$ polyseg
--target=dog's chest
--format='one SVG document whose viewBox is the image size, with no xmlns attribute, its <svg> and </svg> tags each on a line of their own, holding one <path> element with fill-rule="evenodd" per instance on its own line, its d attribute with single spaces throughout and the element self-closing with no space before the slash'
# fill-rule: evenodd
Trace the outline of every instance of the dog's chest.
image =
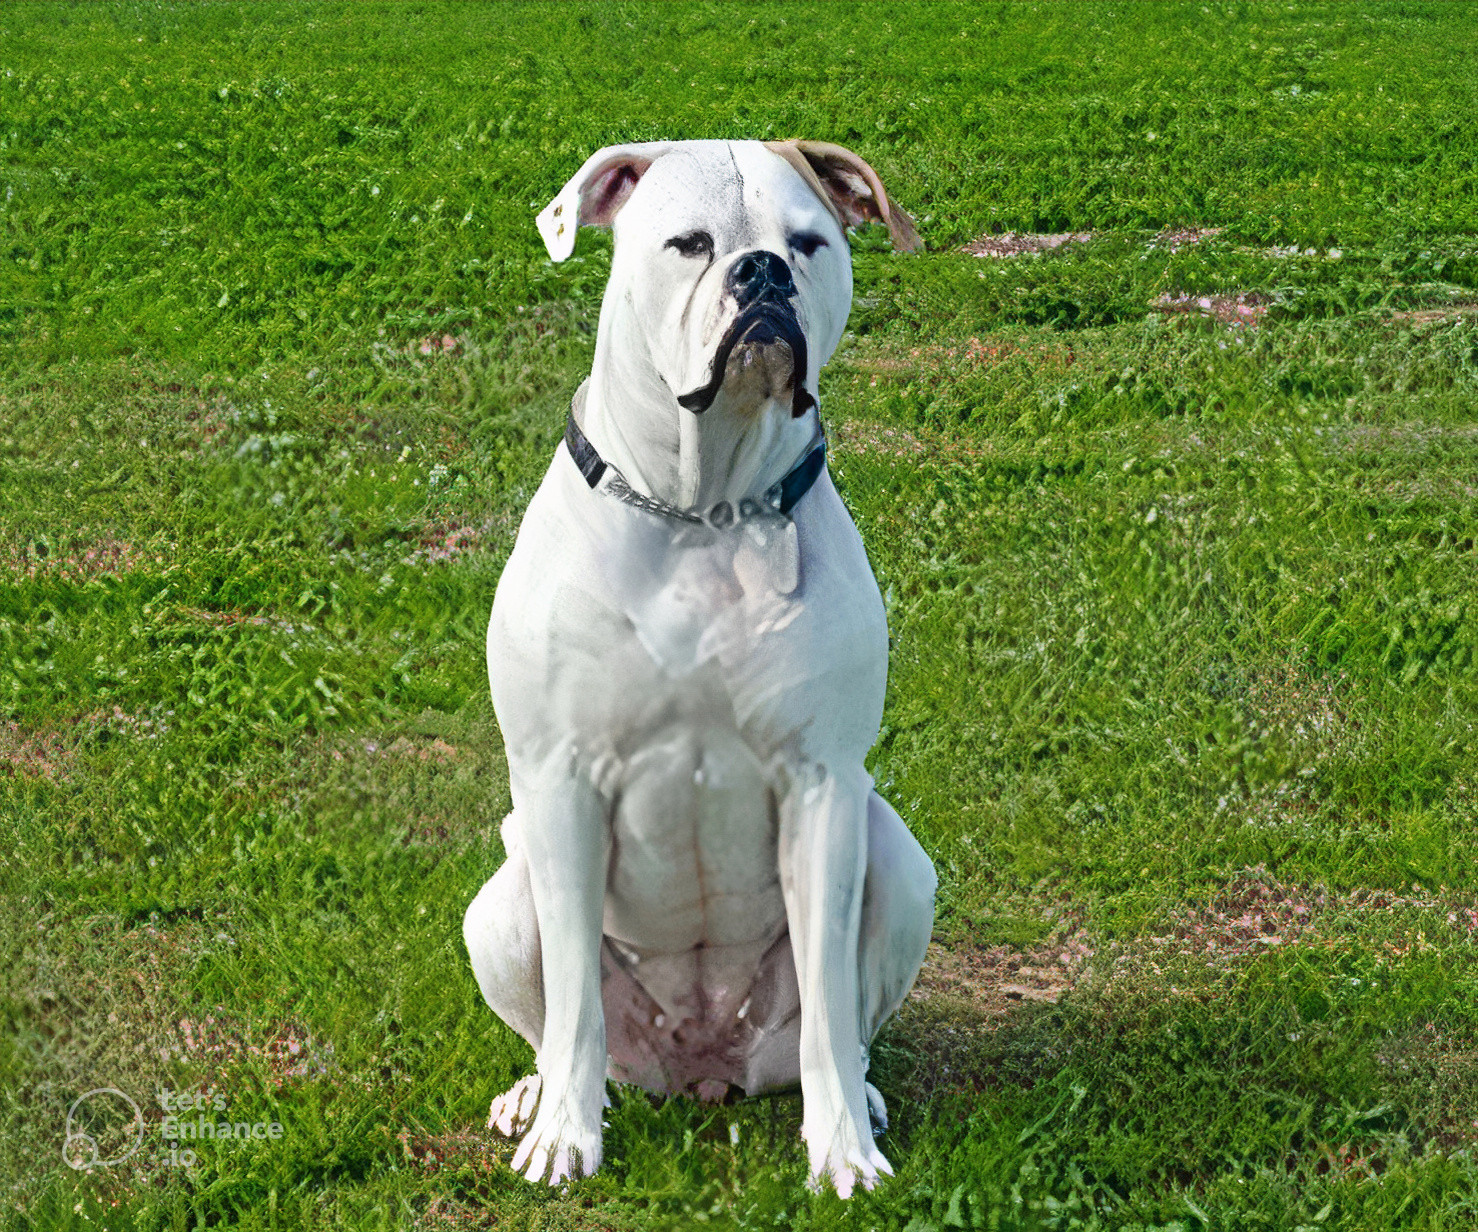
<svg viewBox="0 0 1478 1232">
<path fill-rule="evenodd" d="M 800 679 L 793 679 L 787 634 L 803 610 L 799 601 L 777 590 L 747 556 L 748 542 L 739 534 L 680 537 L 644 587 L 625 595 L 629 635 L 607 646 L 602 725 L 587 728 L 581 738 L 595 755 L 595 779 L 613 804 L 606 932 L 639 945 L 672 950 L 700 943 L 715 947 L 772 941 L 785 912 L 777 878 L 775 771 L 794 743 Z"/>
<path fill-rule="evenodd" d="M 791 767 L 867 745 L 877 729 L 886 667 L 886 628 L 879 596 L 855 531 L 828 483 L 813 493 L 801 534 L 796 584 L 779 586 L 745 527 L 687 526 L 590 491 L 568 459 L 558 459 L 530 507 L 499 588 L 489 639 L 489 665 L 496 708 L 516 775 L 572 751 L 611 809 L 607 933 L 637 945 L 661 949 L 759 944 L 783 926 L 784 910 L 777 879 L 776 798 Z"/>
</svg>

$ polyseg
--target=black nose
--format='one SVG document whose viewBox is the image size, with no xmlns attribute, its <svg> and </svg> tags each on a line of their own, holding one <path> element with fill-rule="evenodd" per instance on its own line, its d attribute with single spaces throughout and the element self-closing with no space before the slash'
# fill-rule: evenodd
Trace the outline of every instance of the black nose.
<svg viewBox="0 0 1478 1232">
<path fill-rule="evenodd" d="M 730 266 L 725 283 L 741 309 L 763 298 L 783 301 L 795 295 L 796 291 L 790 268 L 785 260 L 776 253 L 765 250 L 756 250 L 743 255 Z"/>
</svg>

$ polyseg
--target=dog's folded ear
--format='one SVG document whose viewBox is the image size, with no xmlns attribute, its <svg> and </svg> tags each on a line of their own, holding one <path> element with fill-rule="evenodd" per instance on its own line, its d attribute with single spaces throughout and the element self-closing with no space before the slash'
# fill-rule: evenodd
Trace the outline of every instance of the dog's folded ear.
<svg viewBox="0 0 1478 1232">
<path fill-rule="evenodd" d="M 887 226 L 894 248 L 905 251 L 917 251 L 923 246 L 911 218 L 903 209 L 889 199 L 877 174 L 867 162 L 845 147 L 818 141 L 791 140 L 765 142 L 767 147 L 791 163 L 823 201 L 827 203 L 844 227 L 878 220 Z"/>
<path fill-rule="evenodd" d="M 572 254 L 577 226 L 582 225 L 610 227 L 615 216 L 641 178 L 656 159 L 672 147 L 673 142 L 647 142 L 609 146 L 592 155 L 537 217 L 536 224 L 553 261 L 563 261 Z"/>
</svg>

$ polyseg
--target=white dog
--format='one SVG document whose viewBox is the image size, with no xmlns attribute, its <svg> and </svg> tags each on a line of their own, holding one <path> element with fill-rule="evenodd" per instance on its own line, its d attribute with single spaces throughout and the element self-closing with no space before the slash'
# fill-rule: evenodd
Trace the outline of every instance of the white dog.
<svg viewBox="0 0 1478 1232">
<path fill-rule="evenodd" d="M 800 1084 L 812 1183 L 827 1175 L 842 1196 L 892 1170 L 873 1142 L 886 1120 L 881 1097 L 866 1080 L 869 1044 L 912 987 L 931 933 L 936 879 L 930 860 L 863 769 L 882 717 L 888 642 L 884 608 L 859 536 L 826 472 L 816 381 L 842 335 L 853 295 L 846 224 L 881 219 L 900 248 L 919 246 L 910 222 L 857 155 L 825 143 L 692 141 L 610 147 L 591 157 L 538 218 L 552 258 L 568 257 L 579 225 L 615 226 L 615 245 L 591 374 L 574 398 L 565 441 L 530 504 L 496 594 L 487 643 L 492 694 L 510 765 L 513 810 L 501 827 L 508 858 L 467 909 L 463 935 L 487 1004 L 535 1048 L 538 1072 L 493 1101 L 488 1124 L 523 1137 L 512 1164 L 532 1181 L 588 1174 L 599 1166 L 605 1076 L 656 1091 L 719 1099 L 732 1084 L 749 1094 Z"/>
</svg>

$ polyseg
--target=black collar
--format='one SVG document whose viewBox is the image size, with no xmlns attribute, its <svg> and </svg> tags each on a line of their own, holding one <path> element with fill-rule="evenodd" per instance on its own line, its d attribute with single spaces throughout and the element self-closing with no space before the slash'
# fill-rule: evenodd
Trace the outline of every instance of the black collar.
<svg viewBox="0 0 1478 1232">
<path fill-rule="evenodd" d="M 737 510 L 730 501 L 720 501 L 704 514 L 680 508 L 658 498 L 634 491 L 616 468 L 604 460 L 576 423 L 573 405 L 568 415 L 564 441 L 574 461 L 591 489 L 595 489 L 609 471 L 606 490 L 624 502 L 658 515 L 694 523 L 705 523 L 721 529 L 740 519 L 766 514 L 787 515 L 812 486 L 825 467 L 825 438 L 823 434 L 796 465 L 759 497 L 747 497 L 740 501 Z"/>
</svg>

